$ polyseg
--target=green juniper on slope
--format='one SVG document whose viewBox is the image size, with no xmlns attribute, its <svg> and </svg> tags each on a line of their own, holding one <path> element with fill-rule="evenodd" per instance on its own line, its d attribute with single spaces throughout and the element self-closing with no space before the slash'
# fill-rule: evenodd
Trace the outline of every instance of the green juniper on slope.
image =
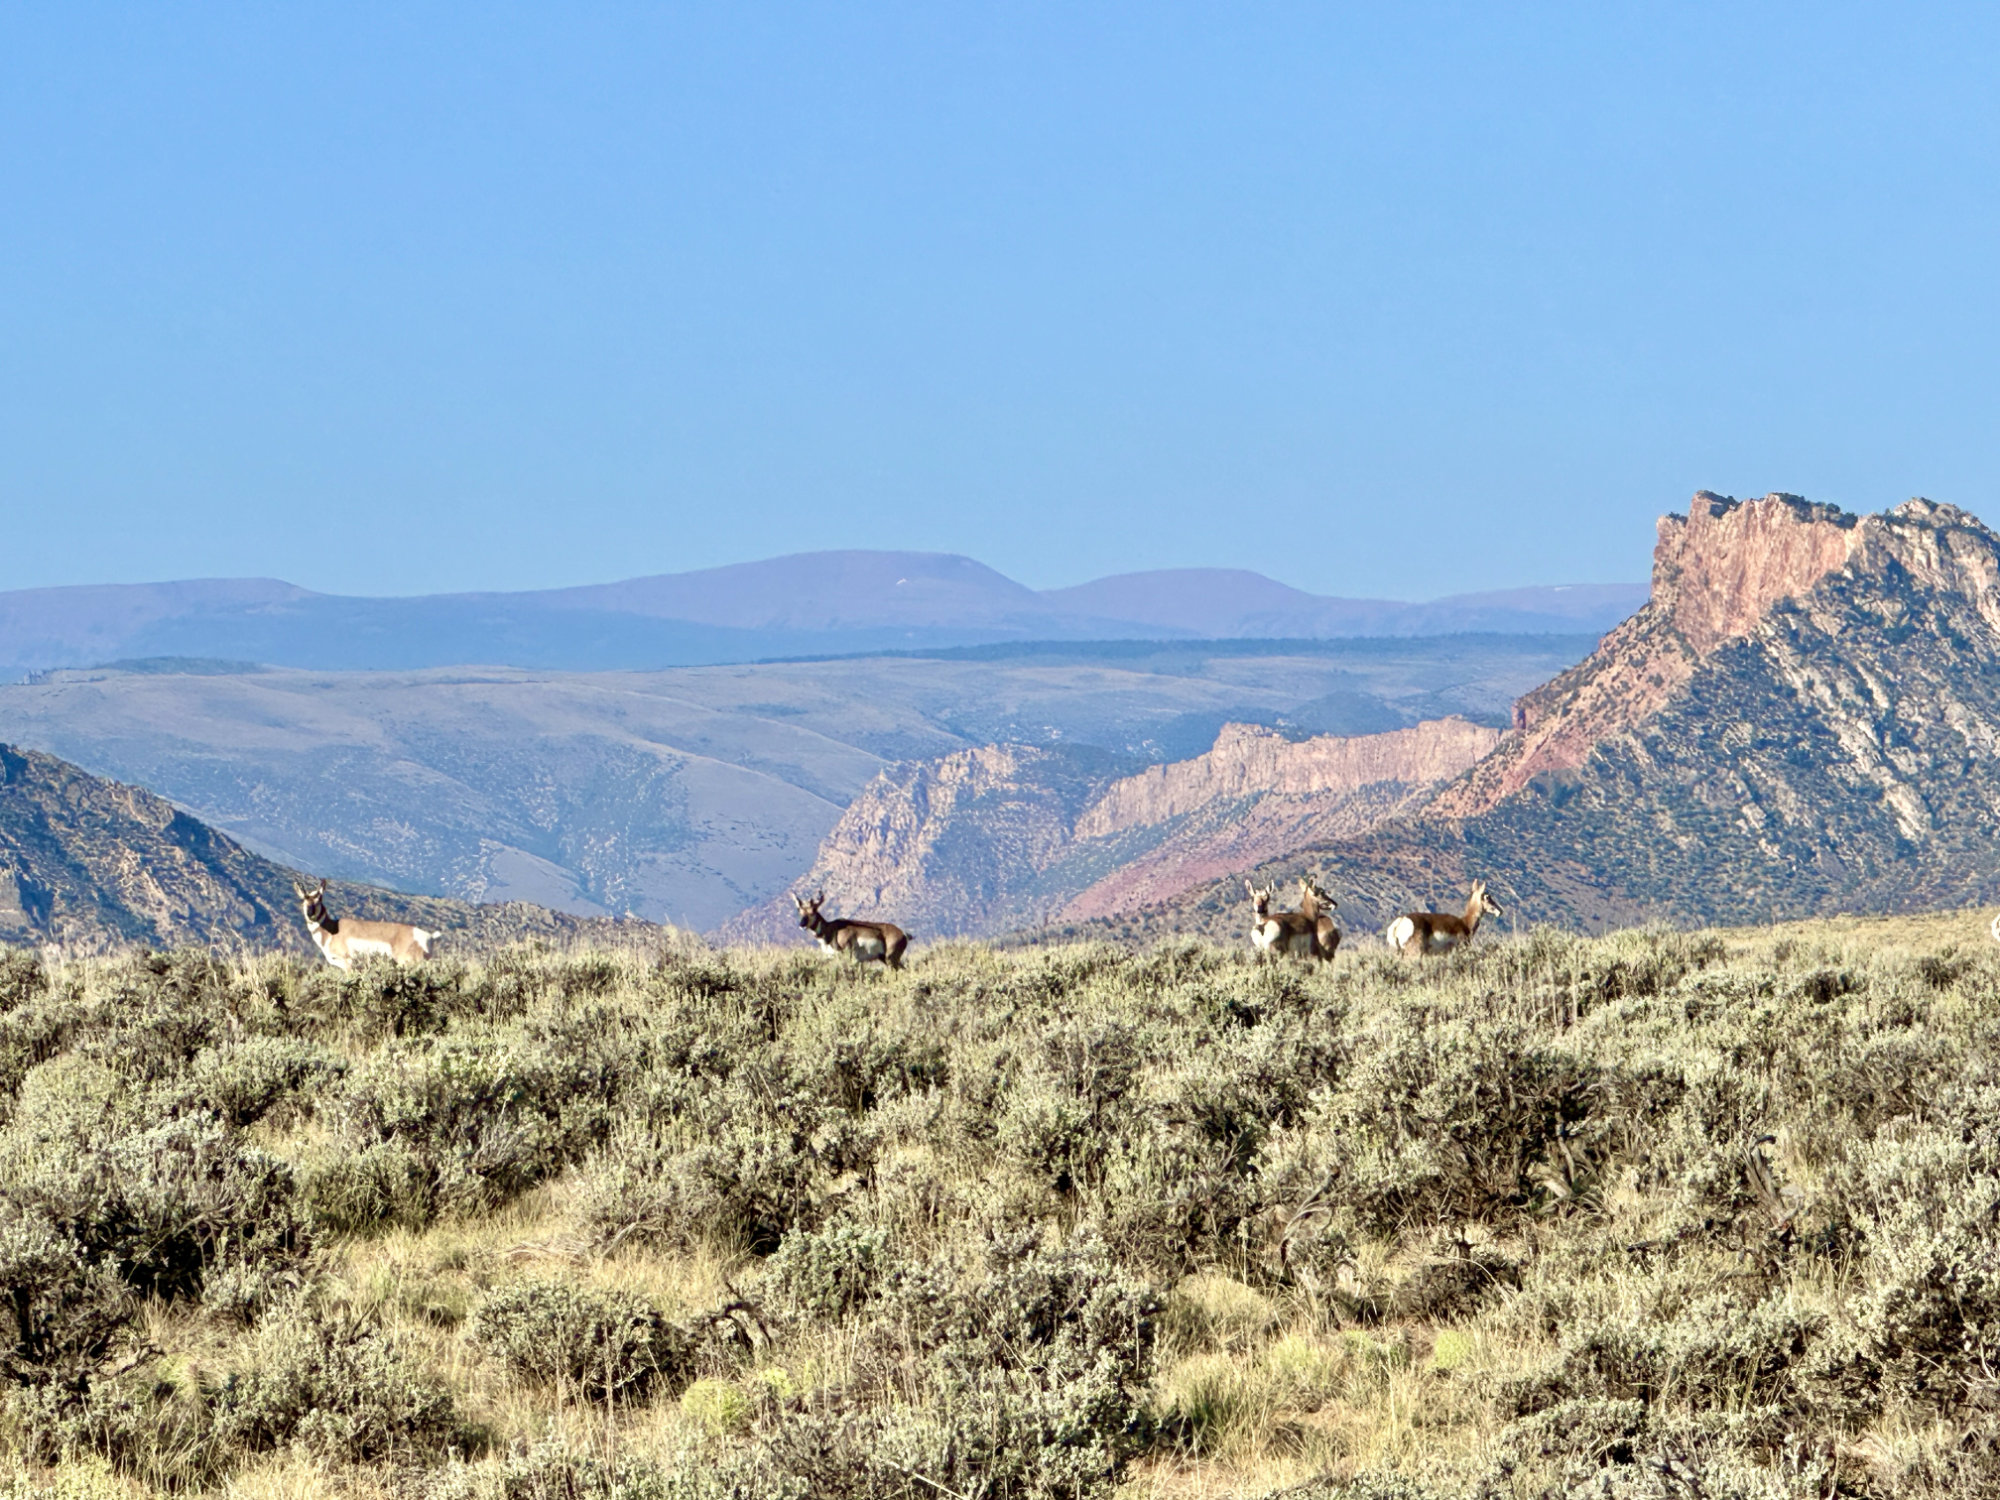
<svg viewBox="0 0 2000 1500">
<path fill-rule="evenodd" d="M 2000 1481 L 2000 961 L 1966 918 L 1961 946 L 1893 947 L 1868 935 L 1534 934 L 1420 966 L 1371 952 L 1322 970 L 1187 943 L 1137 955 L 1100 945 L 1011 954 L 945 945 L 886 975 L 799 953 L 501 954 L 487 961 L 339 974 L 277 957 L 234 964 L 192 950 L 49 965 L 17 952 L 0 965 L 0 1492 L 454 1495 L 464 1497 L 1325 1495 L 1948 1495 Z"/>
</svg>

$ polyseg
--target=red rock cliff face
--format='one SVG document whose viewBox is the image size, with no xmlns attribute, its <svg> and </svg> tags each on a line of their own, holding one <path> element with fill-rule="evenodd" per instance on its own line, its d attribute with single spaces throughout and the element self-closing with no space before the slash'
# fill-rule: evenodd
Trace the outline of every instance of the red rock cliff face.
<svg viewBox="0 0 2000 1500">
<path fill-rule="evenodd" d="M 1776 494 L 1744 503 L 1700 491 L 1685 518 L 1671 514 L 1660 519 L 1654 564 L 1652 598 L 1698 656 L 1705 656 L 1723 642 L 1746 635 L 1776 602 L 1806 596 L 1824 577 L 1846 565 L 1858 535 L 1858 517 L 1793 496 Z"/>
<path fill-rule="evenodd" d="M 1424 787 L 1458 774 L 1493 749 L 1501 737 L 1499 731 L 1459 718 L 1447 718 L 1385 733 L 1347 737 L 1321 736 L 1296 743 L 1257 725 L 1225 724 L 1210 752 L 1190 760 L 1152 767 L 1112 784 L 1077 822 L 1078 839 L 1105 838 L 1135 827 L 1165 822 L 1215 804 L 1250 796 L 1348 794 L 1380 782 Z"/>
<path fill-rule="evenodd" d="M 1516 703 L 1514 732 L 1492 756 L 1431 802 L 1428 812 L 1450 818 L 1475 817 L 1543 775 L 1573 770 L 1603 739 L 1641 724 L 1690 679 L 1701 660 L 1729 641 L 1746 635 L 1781 601 L 1805 598 L 1824 578 L 1846 567 L 1865 532 L 1856 516 L 1780 493 L 1743 503 L 1704 491 L 1695 496 L 1687 516 L 1669 514 L 1659 520 L 1651 600 L 1644 609 L 1606 636 L 1597 653 Z"/>
</svg>

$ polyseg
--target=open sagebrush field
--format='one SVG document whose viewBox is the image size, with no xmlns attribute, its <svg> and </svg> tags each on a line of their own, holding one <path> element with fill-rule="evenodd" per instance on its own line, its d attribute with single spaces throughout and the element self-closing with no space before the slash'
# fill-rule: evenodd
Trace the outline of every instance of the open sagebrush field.
<svg viewBox="0 0 2000 1500">
<path fill-rule="evenodd" d="M 501 1496 L 530 1500 L 678 1497 L 1704 1496 L 1947 1495 L 2000 1489 L 2000 952 L 1969 915 L 1918 928 L 1857 924 L 1704 936 L 1647 930 L 1591 941 L 1545 930 L 1418 969 L 1373 951 L 1320 972 L 1194 945 L 1152 951 L 933 949 L 893 976 L 796 953 L 508 954 L 346 976 L 288 961 L 224 962 L 197 951 L 62 964 L 0 956 L 0 1495 Z"/>
</svg>

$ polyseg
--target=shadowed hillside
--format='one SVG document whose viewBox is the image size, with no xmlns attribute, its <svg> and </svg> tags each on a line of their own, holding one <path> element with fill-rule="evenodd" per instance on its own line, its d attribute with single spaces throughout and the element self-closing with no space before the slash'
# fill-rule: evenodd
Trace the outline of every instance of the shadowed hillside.
<svg viewBox="0 0 2000 1500">
<path fill-rule="evenodd" d="M 47 944 L 88 951 L 137 943 L 164 947 L 194 943 L 236 949 L 311 952 L 291 886 L 294 872 L 261 858 L 150 792 L 90 775 L 52 756 L 0 745 L 0 942 Z M 646 924 L 588 921 L 523 903 L 478 906 L 454 900 L 400 895 L 368 887 L 333 884 L 327 893 L 334 914 L 408 921 L 445 934 L 445 944 L 474 952 L 519 939 L 590 937 L 613 945 L 659 932 Z"/>
</svg>

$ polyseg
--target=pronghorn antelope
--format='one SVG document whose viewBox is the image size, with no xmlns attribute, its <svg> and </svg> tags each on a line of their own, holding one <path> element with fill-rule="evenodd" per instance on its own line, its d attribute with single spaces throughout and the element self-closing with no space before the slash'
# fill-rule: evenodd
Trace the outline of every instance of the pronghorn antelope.
<svg viewBox="0 0 2000 1500">
<path fill-rule="evenodd" d="M 823 890 L 808 900 L 793 896 L 799 915 L 799 926 L 811 933 L 825 951 L 846 954 L 860 963 L 879 961 L 894 969 L 901 970 L 903 956 L 909 941 L 909 934 L 893 924 L 824 918 L 819 911 L 825 895 Z"/>
<path fill-rule="evenodd" d="M 1299 878 L 1300 894 L 1299 914 L 1313 921 L 1315 939 L 1314 954 L 1324 961 L 1333 961 L 1342 936 L 1331 915 L 1338 904 L 1314 877 L 1303 875 Z"/>
<path fill-rule="evenodd" d="M 1462 916 L 1446 913 L 1428 912 L 1408 913 L 1394 918 L 1384 936 L 1391 947 L 1411 956 L 1444 952 L 1472 940 L 1484 914 L 1504 915 L 1503 909 L 1488 893 L 1484 881 L 1474 881 Z"/>
<path fill-rule="evenodd" d="M 1260 954 L 1294 955 L 1304 957 L 1314 956 L 1317 950 L 1316 920 L 1297 912 L 1270 909 L 1270 903 L 1275 895 L 1276 886 L 1260 889 L 1246 878 L 1246 888 L 1253 905 L 1252 942 Z"/>
<path fill-rule="evenodd" d="M 399 964 L 413 964 L 427 960 L 436 934 L 408 924 L 356 919 L 331 918 L 324 903 L 325 880 L 321 880 L 313 891 L 307 892 L 295 879 L 294 888 L 300 900 L 309 934 L 327 961 L 345 972 L 358 960 L 373 956 L 389 957 Z"/>
</svg>

